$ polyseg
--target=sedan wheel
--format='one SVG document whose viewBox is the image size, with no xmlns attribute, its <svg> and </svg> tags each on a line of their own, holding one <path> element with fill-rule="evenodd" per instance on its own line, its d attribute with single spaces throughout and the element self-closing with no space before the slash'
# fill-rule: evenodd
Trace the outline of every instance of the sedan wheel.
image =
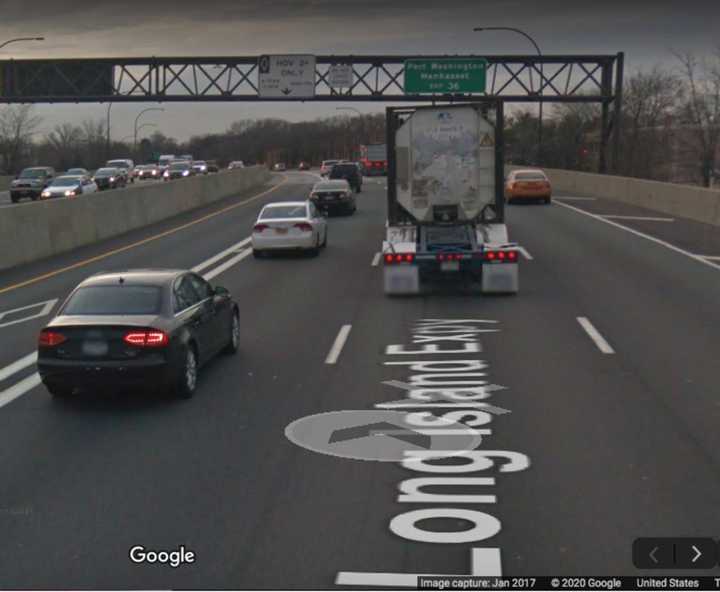
<svg viewBox="0 0 720 592">
<path fill-rule="evenodd" d="M 178 381 L 177 393 L 180 398 L 188 398 L 192 397 L 195 391 L 197 382 L 197 358 L 193 346 L 188 346 L 185 353 L 185 358 Z"/>
<path fill-rule="evenodd" d="M 225 349 L 225 352 L 229 354 L 236 354 L 239 348 L 240 330 L 238 313 L 235 310 L 232 315 L 232 318 L 230 330 L 230 340 L 228 344 Z"/>
</svg>

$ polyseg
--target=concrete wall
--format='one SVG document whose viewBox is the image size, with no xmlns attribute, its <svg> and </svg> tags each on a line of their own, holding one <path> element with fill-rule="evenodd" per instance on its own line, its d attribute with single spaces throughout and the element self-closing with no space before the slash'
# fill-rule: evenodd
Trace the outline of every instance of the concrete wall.
<svg viewBox="0 0 720 592">
<path fill-rule="evenodd" d="M 14 181 L 14 176 L 2 175 L 0 175 L 0 191 L 7 191 L 9 188 L 12 181 L 13 179 Z"/>
<path fill-rule="evenodd" d="M 153 184 L 138 184 L 123 190 L 100 192 L 72 199 L 59 199 L 7 206 L 0 209 L 0 270 L 58 254 L 164 220 L 173 216 L 211 203 L 261 185 L 269 179 L 270 173 L 265 167 L 249 167 L 216 174 Z"/>
<path fill-rule="evenodd" d="M 544 169 L 551 181 L 554 191 L 567 192 L 580 195 L 606 198 L 646 208 L 674 216 L 687 218 L 720 227 L 720 190 L 631 178 L 552 169 Z M 509 166 L 509 170 L 531 167 Z"/>
</svg>

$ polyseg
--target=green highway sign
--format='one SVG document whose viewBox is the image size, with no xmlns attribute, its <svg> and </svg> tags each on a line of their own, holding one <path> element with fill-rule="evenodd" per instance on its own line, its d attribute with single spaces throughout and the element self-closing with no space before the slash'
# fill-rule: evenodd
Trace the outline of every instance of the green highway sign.
<svg viewBox="0 0 720 592">
<path fill-rule="evenodd" d="M 404 94 L 435 94 L 458 93 L 484 93 L 486 89 L 486 78 L 487 60 L 483 59 L 416 59 L 406 60 L 404 66 Z"/>
</svg>

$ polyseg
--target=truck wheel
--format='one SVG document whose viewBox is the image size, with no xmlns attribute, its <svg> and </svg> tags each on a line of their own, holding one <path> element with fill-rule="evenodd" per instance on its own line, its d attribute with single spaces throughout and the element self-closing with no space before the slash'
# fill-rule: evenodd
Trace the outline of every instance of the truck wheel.
<svg viewBox="0 0 720 592">
<path fill-rule="evenodd" d="M 552 197 L 548 196 L 544 198 L 544 204 L 546 205 L 550 205 L 551 203 L 551 198 Z"/>
</svg>

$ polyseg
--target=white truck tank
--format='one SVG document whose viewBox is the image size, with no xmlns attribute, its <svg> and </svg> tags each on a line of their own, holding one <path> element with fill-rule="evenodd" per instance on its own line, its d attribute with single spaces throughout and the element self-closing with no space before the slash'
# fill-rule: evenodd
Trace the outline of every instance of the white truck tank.
<svg viewBox="0 0 720 592">
<path fill-rule="evenodd" d="M 495 129 L 492 123 L 483 117 L 479 110 L 471 106 L 455 107 L 416 110 L 399 128 L 396 135 L 396 194 L 398 203 L 419 222 L 468 222 L 477 219 L 485 206 L 495 202 Z"/>
</svg>

